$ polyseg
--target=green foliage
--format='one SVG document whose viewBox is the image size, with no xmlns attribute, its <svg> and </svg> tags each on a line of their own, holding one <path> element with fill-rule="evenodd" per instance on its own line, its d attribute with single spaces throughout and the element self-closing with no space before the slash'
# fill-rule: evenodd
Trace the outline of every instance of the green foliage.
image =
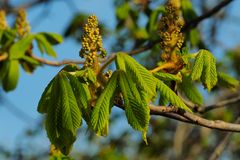
<svg viewBox="0 0 240 160">
<path fill-rule="evenodd" d="M 76 99 L 78 106 L 82 113 L 82 115 L 84 119 L 88 125 L 92 125 L 90 123 L 90 107 L 89 109 L 88 104 L 91 99 L 90 90 L 89 92 L 88 85 L 84 84 L 85 83 L 80 83 L 76 77 L 70 74 L 67 74 L 67 76 L 69 79 L 69 83 L 70 83 Z"/>
<path fill-rule="evenodd" d="M 22 58 L 25 54 L 25 52 L 29 49 L 33 39 L 34 39 L 34 35 L 31 35 L 31 34 L 27 36 L 26 37 L 21 39 L 11 46 L 9 53 L 9 57 L 10 61 L 12 59 L 17 59 Z"/>
<path fill-rule="evenodd" d="M 130 56 L 124 53 L 120 53 L 116 56 L 118 57 L 117 60 L 122 59 L 124 62 L 124 66 L 123 66 L 120 64 L 116 66 L 120 66 L 120 69 L 123 69 L 123 71 L 125 66 L 126 72 L 126 73 L 132 76 L 134 81 L 137 85 L 137 87 L 145 92 L 148 96 L 148 100 L 150 100 L 156 96 L 156 84 L 157 82 L 154 76 L 144 67 L 137 62 Z M 118 61 L 117 63 L 123 63 Z"/>
<path fill-rule="evenodd" d="M 157 85 L 157 89 L 160 93 L 160 96 L 165 98 L 166 99 L 173 105 L 189 112 L 192 112 L 184 103 L 169 87 L 161 81 L 159 79 Z"/>
<path fill-rule="evenodd" d="M 204 61 L 204 52 L 198 52 L 197 56 L 196 57 L 194 65 L 192 70 L 191 77 L 192 80 L 199 80 L 202 74 L 203 68 L 205 62 Z"/>
<path fill-rule="evenodd" d="M 116 10 L 116 14 L 117 18 L 121 20 L 125 20 L 129 15 L 129 12 L 131 8 L 130 9 L 129 3 L 124 3 L 123 5 L 119 6 Z"/>
<path fill-rule="evenodd" d="M 165 7 L 163 6 L 159 6 L 155 9 L 154 9 L 150 15 L 149 20 L 147 26 L 147 28 L 150 33 L 154 33 L 155 34 L 157 30 L 157 26 L 159 14 L 164 13 L 165 13 Z"/>
<path fill-rule="evenodd" d="M 148 106 L 147 101 L 144 100 L 146 99 L 142 99 L 141 92 L 139 94 L 139 92 L 136 85 L 133 81 L 130 75 L 127 75 L 124 71 L 120 71 L 119 77 L 119 81 L 120 89 L 123 95 L 125 109 L 127 120 L 128 118 L 128 122 L 132 127 L 133 128 L 142 132 L 144 141 L 147 143 L 146 135 L 150 118 L 150 110 Z"/>
<path fill-rule="evenodd" d="M 158 73 L 154 73 L 154 76 L 160 80 L 165 81 L 172 81 L 181 82 L 182 80 L 180 79 L 182 78 L 177 75 L 172 74 L 168 73 L 160 72 L 156 72 Z"/>
<path fill-rule="evenodd" d="M 239 87 L 239 81 L 227 74 L 223 72 L 218 72 L 218 83 L 222 86 L 224 86 L 231 89 L 237 89 L 235 88 Z"/>
<path fill-rule="evenodd" d="M 80 109 L 79 109 L 77 101 L 72 88 L 70 84 L 69 85 L 69 80 L 66 71 L 60 71 L 48 85 L 45 90 L 40 100 L 38 107 L 38 111 L 41 113 L 47 113 L 46 123 L 47 134 L 52 144 L 54 144 L 57 148 L 61 150 L 62 153 L 67 154 L 69 153 L 73 143 L 76 138 L 76 130 L 80 127 L 81 123 L 81 117 L 82 117 Z"/>
<path fill-rule="evenodd" d="M 53 45 L 60 43 L 64 40 L 62 38 L 60 35 L 53 33 L 45 33 L 29 34 L 23 37 L 19 37 L 16 33 L 16 29 L 6 28 L 8 29 L 1 30 L 0 33 L 0 49 L 1 51 L 0 56 L 4 57 L 5 56 L 7 57 L 0 61 L 5 61 L 0 63 L 0 72 L 1 70 L 0 78 L 2 82 L 4 91 L 10 91 L 15 89 L 17 85 L 19 74 L 19 65 L 21 65 L 25 72 L 32 73 L 35 69 L 36 67 L 40 65 L 40 62 L 36 59 L 32 57 L 32 50 L 33 46 L 32 44 L 34 39 L 38 42 L 38 46 L 40 51 L 45 51 L 49 54 L 53 56 L 57 56 L 52 46 Z"/>
<path fill-rule="evenodd" d="M 179 90 L 181 92 L 192 102 L 195 104 L 199 105 L 200 107 L 203 103 L 203 98 L 202 96 L 196 87 L 191 80 L 190 77 L 184 76 L 182 81 L 183 82 L 178 84 Z"/>
<path fill-rule="evenodd" d="M 5 64 L 6 66 L 4 73 L 5 72 L 6 72 L 3 78 L 3 89 L 6 91 L 10 91 L 15 89 L 17 85 L 19 77 L 19 61 L 17 60 L 9 60 L 11 61 L 7 62 L 9 64 Z"/>
<path fill-rule="evenodd" d="M 192 80 L 197 80 L 201 79 L 202 84 L 208 89 L 209 92 L 216 84 L 217 82 L 217 75 L 215 58 L 209 51 L 205 50 L 200 50 L 197 55 L 196 58 L 192 71 L 191 76 Z"/>
<path fill-rule="evenodd" d="M 39 99 L 37 111 L 40 113 L 45 114 L 43 113 L 47 113 L 47 110 L 50 105 L 52 93 L 52 86 L 54 79 L 52 79 L 45 89 L 44 90 L 44 91 L 41 96 L 40 101 Z"/>
<path fill-rule="evenodd" d="M 50 42 L 53 40 L 51 38 L 51 41 L 47 41 L 49 40 L 49 37 L 43 34 L 40 33 L 35 35 L 35 39 L 37 42 L 39 50 L 43 53 L 49 54 L 48 55 L 53 57 L 57 57 L 57 55 L 52 46 Z"/>
<path fill-rule="evenodd" d="M 96 75 L 95 75 L 93 70 L 90 68 L 82 68 L 81 70 L 77 70 L 75 73 L 75 75 L 78 79 L 79 78 L 80 81 L 85 82 L 90 82 L 94 84 L 98 81 L 97 80 Z"/>
<path fill-rule="evenodd" d="M 190 20 L 196 17 L 197 16 L 193 8 L 192 3 L 190 0 L 181 0 L 181 3 L 182 13 L 185 20 Z"/>
<path fill-rule="evenodd" d="M 106 136 L 108 133 L 109 117 L 111 109 L 113 105 L 114 97 L 115 99 L 115 94 L 117 87 L 117 79 L 118 73 L 116 72 L 114 72 L 108 83 L 101 94 L 98 98 L 96 104 L 93 109 L 91 116 L 91 125 L 93 130 L 99 135 Z"/>
<path fill-rule="evenodd" d="M 43 35 L 46 39 L 51 45 L 55 45 L 59 44 L 63 42 L 63 37 L 60 35 L 56 33 L 50 32 L 41 32 L 37 34 L 39 35 Z"/>
</svg>

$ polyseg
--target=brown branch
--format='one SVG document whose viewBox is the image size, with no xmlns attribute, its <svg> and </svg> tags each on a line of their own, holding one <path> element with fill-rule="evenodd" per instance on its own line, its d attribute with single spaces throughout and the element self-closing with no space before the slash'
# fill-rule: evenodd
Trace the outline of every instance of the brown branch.
<svg viewBox="0 0 240 160">
<path fill-rule="evenodd" d="M 231 137 L 233 133 L 231 132 L 228 133 L 227 132 L 225 136 L 222 140 L 217 146 L 211 155 L 209 159 L 210 160 L 217 160 L 220 156 L 226 147 L 229 143 Z M 238 117 L 236 121 L 233 123 L 239 123 L 240 121 L 240 117 Z"/>
<path fill-rule="evenodd" d="M 187 123 L 198 125 L 203 127 L 225 131 L 234 132 L 240 132 L 240 125 L 238 124 L 230 123 L 219 120 L 209 120 L 201 117 L 192 113 L 186 112 L 178 108 L 173 106 L 169 107 L 165 106 L 161 106 L 149 105 L 150 109 L 150 114 L 153 115 L 158 115 L 166 117 Z M 114 104 L 118 107 L 122 109 L 124 109 L 124 106 L 120 104 Z"/>
<path fill-rule="evenodd" d="M 197 106 L 193 108 L 194 111 L 202 114 L 212 110 L 224 107 L 228 105 L 236 103 L 240 101 L 240 96 L 236 96 L 236 97 L 229 99 L 218 102 L 212 105 L 210 105 L 202 107 Z"/>
<path fill-rule="evenodd" d="M 84 64 L 84 61 L 70 60 L 56 61 L 51 61 L 38 57 L 34 55 L 31 56 L 31 57 L 41 63 L 44 64 L 51 66 L 60 66 L 68 64 Z"/>
<path fill-rule="evenodd" d="M 184 27 L 183 26 L 182 31 L 186 31 L 190 29 L 191 28 L 192 28 L 196 27 L 199 23 L 205 19 L 206 19 L 217 13 L 219 11 L 224 7 L 231 3 L 234 0 L 224 0 L 221 2 L 213 8 L 207 12 L 198 17 L 187 22 L 186 23 Z"/>
<path fill-rule="evenodd" d="M 46 59 L 38 57 L 32 54 L 31 57 L 37 61 L 42 64 L 45 64 L 51 66 L 60 66 L 68 64 L 84 64 L 84 61 L 71 60 L 55 61 L 46 60 Z M 8 58 L 8 54 L 4 54 L 0 55 L 0 62 L 6 60 Z"/>
</svg>

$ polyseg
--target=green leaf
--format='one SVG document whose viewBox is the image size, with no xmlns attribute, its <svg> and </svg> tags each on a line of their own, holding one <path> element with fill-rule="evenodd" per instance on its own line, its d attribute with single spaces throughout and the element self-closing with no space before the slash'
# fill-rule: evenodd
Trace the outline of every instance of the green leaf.
<svg viewBox="0 0 240 160">
<path fill-rule="evenodd" d="M 27 56 L 24 55 L 21 59 L 22 60 L 23 60 L 34 65 L 39 65 L 40 64 L 39 61 L 38 61 L 35 59 L 31 57 Z"/>
<path fill-rule="evenodd" d="M 169 87 L 161 81 L 159 79 L 157 85 L 157 89 L 160 93 L 160 96 L 162 96 L 166 98 L 171 104 L 177 107 L 181 108 L 186 111 L 191 112 L 192 112 L 184 103 Z"/>
<path fill-rule="evenodd" d="M 208 51 L 206 50 L 204 50 L 206 53 L 204 57 L 204 68 L 203 73 L 201 79 L 201 80 L 203 84 L 208 90 L 209 91 L 216 85 L 217 81 L 217 77 L 216 64 L 214 56 Z"/>
<path fill-rule="evenodd" d="M 156 31 L 157 29 L 157 24 L 160 12 L 161 13 L 165 13 L 165 7 L 160 5 L 160 6 L 157 7 L 151 14 L 149 18 L 149 20 L 147 26 L 148 30 L 150 33 Z"/>
<path fill-rule="evenodd" d="M 167 98 L 162 95 L 161 94 L 159 101 L 159 105 L 166 106 L 169 102 Z"/>
<path fill-rule="evenodd" d="M 87 124 L 90 125 L 90 113 L 91 111 L 89 106 L 88 105 L 88 104 L 91 99 L 90 91 L 89 90 L 87 85 L 79 82 L 77 78 L 74 76 L 70 74 L 67 74 L 67 76 L 71 85 L 73 91 L 77 102 L 78 104 L 78 106 L 81 111 L 83 115 L 83 117 Z"/>
<path fill-rule="evenodd" d="M 200 40 L 200 35 L 199 31 L 195 28 L 196 29 L 192 29 L 189 34 L 189 38 L 192 46 L 197 46 L 199 44 Z"/>
<path fill-rule="evenodd" d="M 9 62 L 8 71 L 5 76 L 3 80 L 3 89 L 6 91 L 10 91 L 15 89 L 17 85 L 19 77 L 19 61 L 17 60 L 10 60 Z"/>
<path fill-rule="evenodd" d="M 42 53 L 44 52 L 50 56 L 55 57 L 57 57 L 57 55 L 53 48 L 51 43 L 49 42 L 45 36 L 40 33 L 41 34 L 36 34 L 35 37 L 35 39 L 37 42 L 39 49 Z"/>
<path fill-rule="evenodd" d="M 128 3 L 124 3 L 124 4 L 116 8 L 116 14 L 117 18 L 121 20 L 125 20 L 129 15 L 130 7 Z"/>
<path fill-rule="evenodd" d="M 54 79 L 50 81 L 50 82 L 44 90 L 44 91 L 41 96 L 40 101 L 39 99 L 37 110 L 38 112 L 44 114 L 42 113 L 47 113 L 47 110 L 50 104 L 52 93 L 51 95 L 52 91 L 52 86 Z"/>
<path fill-rule="evenodd" d="M 196 87 L 192 82 L 190 78 L 191 77 L 188 77 L 184 76 L 183 79 L 182 84 L 181 82 L 178 86 L 180 90 L 180 92 L 184 93 L 184 94 L 189 100 L 195 104 L 199 105 L 200 107 L 203 103 L 203 98 L 202 96 Z"/>
<path fill-rule="evenodd" d="M 202 83 L 208 90 L 209 91 L 216 85 L 217 81 L 217 75 L 215 57 L 208 51 L 203 49 L 199 51 L 196 57 L 196 58 L 192 71 L 191 76 L 192 80 L 198 80 L 201 78 Z"/>
<path fill-rule="evenodd" d="M 47 107 L 47 113 L 46 126 L 47 133 L 50 140 L 52 144 L 54 144 L 57 148 L 61 150 L 62 153 L 66 155 L 70 152 L 72 145 L 76 139 L 76 130 L 80 127 L 81 123 L 81 113 L 78 107 L 77 102 L 70 84 L 65 72 L 61 71 L 53 80 L 51 86 L 50 100 Z M 43 109 L 44 112 L 46 109 Z"/>
<path fill-rule="evenodd" d="M 192 4 L 193 3 L 189 0 L 181 0 L 182 13 L 185 20 L 191 20 L 197 17 L 197 15 L 194 10 Z"/>
<path fill-rule="evenodd" d="M 238 80 L 223 72 L 218 72 L 218 80 L 220 81 L 218 81 L 221 86 L 224 86 L 231 89 L 237 89 L 235 88 L 239 87 L 239 82 Z"/>
<path fill-rule="evenodd" d="M 91 125 L 93 130 L 99 135 L 107 135 L 108 133 L 108 123 L 109 119 L 110 111 L 113 105 L 113 101 L 115 96 L 115 92 L 117 87 L 117 72 L 114 72 L 108 83 L 101 94 L 97 100 L 96 105 L 97 106 L 94 106 L 91 116 Z"/>
<path fill-rule="evenodd" d="M 30 48 L 32 41 L 34 37 L 35 36 L 31 34 L 21 39 L 11 46 L 10 50 L 9 51 L 9 57 L 10 61 L 12 59 L 17 59 L 22 58 L 25 54 L 26 51 Z"/>
<path fill-rule="evenodd" d="M 168 73 L 160 72 L 156 72 L 158 73 L 154 73 L 154 76 L 160 80 L 165 81 L 172 81 L 181 82 L 182 81 L 180 77 L 176 75 Z"/>
<path fill-rule="evenodd" d="M 40 32 L 42 33 L 37 33 L 43 35 L 50 44 L 55 45 L 63 42 L 63 37 L 60 35 L 56 33 L 48 32 Z"/>
<path fill-rule="evenodd" d="M 118 58 L 122 58 L 124 61 L 126 69 L 126 73 L 133 76 L 134 81 L 137 83 L 139 89 L 143 90 L 147 93 L 149 98 L 148 99 L 150 100 L 155 97 L 156 93 L 156 86 L 157 82 L 155 77 L 144 67 L 141 65 L 130 56 L 124 53 L 120 53 L 116 55 L 120 57 Z M 121 66 L 120 67 L 122 70 Z"/>
<path fill-rule="evenodd" d="M 138 90 L 136 85 L 133 81 L 131 77 L 126 75 L 127 74 L 123 71 L 120 71 L 119 78 L 119 83 L 121 91 L 123 95 L 124 101 L 125 110 L 127 119 L 128 119 L 128 123 L 135 129 L 142 132 L 144 141 L 147 143 L 146 135 L 150 118 L 150 110 L 146 101 L 143 99 L 142 98 Z"/>
<path fill-rule="evenodd" d="M 0 81 L 2 81 L 8 72 L 9 68 L 9 61 L 2 61 L 4 62 L 0 62 Z"/>
<path fill-rule="evenodd" d="M 192 80 L 199 80 L 202 74 L 204 63 L 204 52 L 201 52 L 199 51 L 196 57 L 194 65 L 192 70 L 191 77 Z"/>
</svg>

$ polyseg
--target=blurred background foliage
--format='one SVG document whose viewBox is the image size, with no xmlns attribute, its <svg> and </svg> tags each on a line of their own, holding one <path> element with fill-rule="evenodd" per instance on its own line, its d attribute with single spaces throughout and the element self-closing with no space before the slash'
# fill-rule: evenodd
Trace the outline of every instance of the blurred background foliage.
<svg viewBox="0 0 240 160">
<path fill-rule="evenodd" d="M 148 146 L 141 139 L 141 135 L 130 129 L 126 123 L 126 119 L 119 109 L 115 109 L 111 119 L 110 135 L 106 138 L 100 138 L 90 132 L 86 131 L 86 125 L 79 130 L 79 137 L 82 137 L 74 145 L 82 145 L 81 149 L 76 149 L 72 151 L 71 155 L 74 159 L 105 160 L 118 160 L 131 159 L 142 160 L 146 159 L 151 160 L 179 159 L 192 160 L 190 159 L 203 160 L 208 159 L 217 146 L 227 133 L 223 132 L 186 124 L 157 116 L 152 117 L 150 123 L 150 128 L 148 134 Z M 112 6 L 115 11 L 115 28 L 108 28 L 107 24 L 100 22 L 100 26 L 103 37 L 103 42 L 107 41 L 108 54 L 118 51 L 129 51 L 147 44 L 153 43 L 159 40 L 157 24 L 165 10 L 163 6 L 165 2 L 164 0 L 112 0 Z M 192 28 L 183 29 L 185 37 L 185 46 L 189 48 L 191 52 L 205 48 L 211 50 L 217 58 L 218 65 L 218 69 L 230 74 L 239 80 L 240 73 L 240 40 L 238 35 L 240 35 L 240 30 L 230 29 L 239 26 L 240 15 L 236 13 L 238 11 L 232 9 L 236 5 L 240 6 L 239 1 L 233 1 L 231 4 Z M 43 120 L 40 119 L 38 125 L 26 131 L 20 136 L 15 150 L 7 150 L 0 141 L 0 159 L 35 160 L 47 159 L 50 151 L 34 144 L 33 140 L 41 137 L 40 135 L 45 134 L 43 128 Z M 186 23 L 187 22 L 207 12 L 220 2 L 217 0 L 181 0 L 182 15 Z M 82 29 L 86 19 L 90 15 L 80 10 L 77 12 L 73 12 L 72 18 L 66 26 L 63 34 L 66 39 L 73 39 L 79 44 L 83 33 Z M 209 119 L 221 119 L 229 122 L 233 122 L 239 113 L 238 102 L 229 107 L 218 109 L 203 115 L 205 117 Z M 200 88 L 205 97 L 205 104 L 211 104 L 220 100 L 227 99 L 233 97 L 239 96 L 239 90 L 229 90 L 216 86 L 214 92 L 210 94 Z M 159 45 L 155 45 L 152 49 L 136 56 L 137 59 L 151 70 L 160 59 L 161 49 Z M 233 134 L 229 142 L 220 159 L 240 159 L 240 134 Z M 38 0 L 40 1 L 28 0 L 33 2 L 26 6 L 28 9 L 42 5 L 48 6 L 49 11 L 54 6 L 55 0 Z M 9 6 L 7 1 L 0 1 L 0 6 L 8 11 L 8 16 L 12 16 L 15 14 L 14 10 L 17 6 Z M 4 97 L 0 97 L 0 103 L 7 103 Z M 96 8 L 99 3 L 104 3 L 105 0 L 96 2 Z M 52 157 L 52 159 L 61 159 L 59 154 L 59 157 Z M 19 6 L 24 5 L 27 1 L 23 1 Z M 17 111 L 16 115 L 21 114 Z M 65 3 L 71 3 L 70 1 Z"/>
</svg>

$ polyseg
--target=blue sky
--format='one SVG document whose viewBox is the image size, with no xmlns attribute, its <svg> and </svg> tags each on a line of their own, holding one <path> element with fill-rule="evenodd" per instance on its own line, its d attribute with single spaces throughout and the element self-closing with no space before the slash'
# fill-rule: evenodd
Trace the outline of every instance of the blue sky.
<svg viewBox="0 0 240 160">
<path fill-rule="evenodd" d="M 15 146 L 25 129 L 34 127 L 37 123 L 41 115 L 36 110 L 38 101 L 46 85 L 61 68 L 45 66 L 44 67 L 40 67 L 31 75 L 27 74 L 21 70 L 21 75 L 17 89 L 12 92 L 3 95 L 13 104 L 0 104 L 0 136 L 1 144 L 4 144 L 8 148 L 15 148 Z M 112 6 L 113 0 L 91 0 L 85 1 L 75 0 L 71 8 L 63 1 L 59 0 L 50 6 L 41 6 L 28 10 L 28 18 L 32 26 L 32 32 L 41 32 L 43 31 L 54 32 L 62 34 L 66 26 L 73 16 L 73 13 L 79 11 L 97 15 L 100 21 L 104 22 L 108 27 L 113 28 L 115 24 L 114 17 L 114 10 Z M 219 40 L 230 48 L 240 42 L 240 35 L 234 36 L 237 32 L 239 34 L 239 29 L 233 23 L 240 23 L 235 21 L 231 21 L 220 26 L 222 31 L 219 35 Z M 66 58 L 71 59 L 76 59 L 81 46 L 73 40 L 69 39 L 55 48 L 59 56 L 57 60 L 61 60 Z M 23 111 L 32 118 L 30 120 L 24 121 L 16 117 L 5 108 L 7 107 L 11 107 L 13 105 Z M 238 10 L 240 7 L 240 1 L 235 1 L 231 7 L 231 14 L 240 19 L 240 16 Z M 40 143 L 49 143 L 45 133 Z M 19 3 L 27 2 L 27 0 L 13 0 L 13 3 Z M 35 53 L 40 56 L 40 55 L 36 49 Z M 106 47 L 109 42 L 104 42 Z M 219 49 L 214 49 L 217 54 Z M 43 56 L 46 58 L 53 60 L 52 58 Z M 10 21 L 12 20 L 10 16 Z"/>
</svg>

